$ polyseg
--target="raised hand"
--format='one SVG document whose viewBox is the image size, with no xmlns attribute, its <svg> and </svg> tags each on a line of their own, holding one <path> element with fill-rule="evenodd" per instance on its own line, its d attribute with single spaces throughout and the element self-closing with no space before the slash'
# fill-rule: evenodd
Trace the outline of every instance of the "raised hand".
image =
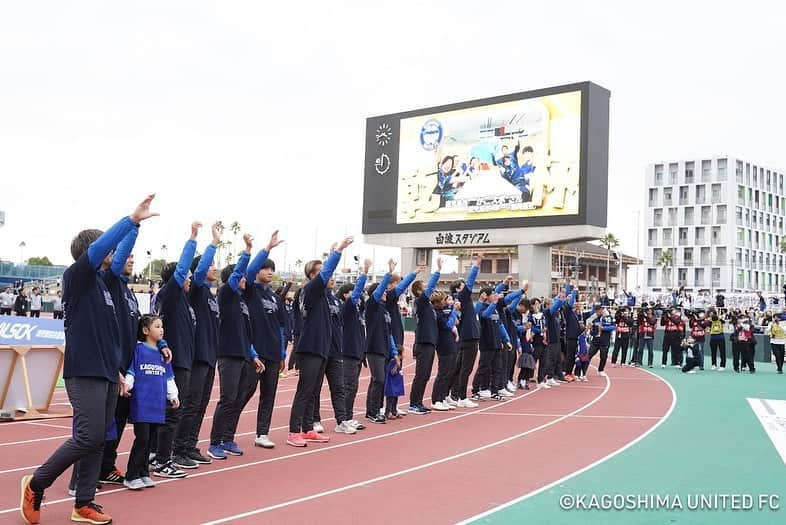
<svg viewBox="0 0 786 525">
<path fill-rule="evenodd" d="M 529 286 L 529 282 L 530 281 L 526 280 L 522 283 L 521 287 L 521 291 L 522 290 L 526 292 L 528 290 Z"/>
<path fill-rule="evenodd" d="M 424 265 L 418 265 L 415 271 L 416 274 L 419 274 L 425 271 L 426 270 L 426 266 Z"/>
<path fill-rule="evenodd" d="M 154 198 L 156 194 L 150 194 L 140 203 L 132 213 L 130 217 L 137 224 L 151 217 L 158 216 L 159 213 L 150 211 L 150 205 Z"/>
<path fill-rule="evenodd" d="M 253 237 L 251 234 L 245 233 L 243 236 L 243 240 L 245 244 L 246 249 L 245 251 L 249 253 L 250 253 L 253 247 Z"/>
<path fill-rule="evenodd" d="M 441 272 L 443 264 L 443 258 L 441 257 L 440 256 L 437 260 L 437 271 L 440 272 Z"/>
<path fill-rule="evenodd" d="M 198 221 L 194 221 L 191 226 L 191 240 L 195 240 L 198 234 L 199 230 L 202 226 L 202 223 Z"/>
<path fill-rule="evenodd" d="M 279 240 L 278 236 L 279 232 L 279 230 L 275 230 L 277 231 L 274 231 L 267 245 L 266 250 L 269 253 L 271 250 L 279 245 L 285 241 L 283 240 Z"/>
<path fill-rule="evenodd" d="M 481 262 L 483 259 L 483 254 L 484 253 L 480 252 L 473 257 L 473 261 L 475 266 L 480 266 Z"/>
<path fill-rule="evenodd" d="M 365 259 L 364 261 L 363 268 L 363 273 L 367 275 L 372 265 L 372 261 L 369 259 Z"/>
<path fill-rule="evenodd" d="M 512 275 L 507 275 L 505 279 L 504 280 L 508 285 L 513 282 L 514 278 Z"/>
<path fill-rule="evenodd" d="M 211 227 L 212 239 L 212 244 L 217 247 L 221 241 L 221 237 L 222 229 L 220 221 L 216 221 Z"/>
<path fill-rule="evenodd" d="M 396 263 L 391 257 L 388 262 L 389 273 L 394 273 L 396 267 Z"/>
<path fill-rule="evenodd" d="M 337 251 L 341 252 L 342 251 L 354 242 L 354 238 L 351 236 L 347 236 L 349 237 L 344 238 L 339 245 Z"/>
</svg>

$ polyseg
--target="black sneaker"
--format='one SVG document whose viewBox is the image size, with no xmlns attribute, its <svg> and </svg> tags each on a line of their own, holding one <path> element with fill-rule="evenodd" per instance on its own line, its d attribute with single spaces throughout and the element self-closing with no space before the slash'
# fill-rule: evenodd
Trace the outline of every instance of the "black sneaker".
<svg viewBox="0 0 786 525">
<path fill-rule="evenodd" d="M 386 422 L 386 418 L 377 414 L 376 415 L 367 414 L 366 419 L 374 423 L 381 424 L 385 424 Z"/>
<path fill-rule="evenodd" d="M 477 402 L 481 401 L 479 394 L 475 393 L 473 393 L 470 398 L 472 401 Z"/>
<path fill-rule="evenodd" d="M 190 458 L 184 455 L 177 455 L 172 458 L 172 463 L 175 467 L 183 469 L 194 469 L 198 468 L 198 464 Z"/>
<path fill-rule="evenodd" d="M 492 394 L 491 399 L 493 400 L 502 402 L 503 401 L 507 401 L 507 398 L 501 396 L 497 393 L 493 393 L 495 394 Z"/>
<path fill-rule="evenodd" d="M 116 484 L 121 485 L 125 482 L 125 478 L 119 470 L 116 469 L 100 477 L 99 482 L 101 483 Z"/>
<path fill-rule="evenodd" d="M 188 458 L 189 458 L 198 464 L 212 464 L 212 459 L 201 454 L 198 448 L 187 453 Z"/>
<path fill-rule="evenodd" d="M 431 412 L 432 411 L 431 408 L 427 407 L 421 403 L 419 406 L 419 407 L 427 412 Z"/>
<path fill-rule="evenodd" d="M 169 461 L 164 464 L 159 466 L 153 473 L 155 475 L 159 477 L 170 478 L 183 478 L 188 475 L 184 472 L 179 470 L 173 465 L 171 461 Z"/>
</svg>

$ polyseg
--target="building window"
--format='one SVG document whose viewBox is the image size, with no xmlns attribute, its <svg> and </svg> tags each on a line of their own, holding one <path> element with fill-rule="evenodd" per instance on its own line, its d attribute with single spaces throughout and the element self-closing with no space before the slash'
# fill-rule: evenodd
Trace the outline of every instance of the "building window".
<svg viewBox="0 0 786 525">
<path fill-rule="evenodd" d="M 657 206 L 658 195 L 658 191 L 657 188 L 652 188 L 650 189 L 649 190 L 649 206 Z"/>
<path fill-rule="evenodd" d="M 703 204 L 705 203 L 706 195 L 706 186 L 704 185 L 699 185 L 697 186 L 696 187 L 696 203 L 699 204 Z"/>
<path fill-rule="evenodd" d="M 667 187 L 663 189 L 663 205 L 666 206 L 672 205 L 672 200 L 673 188 L 669 187 Z"/>
<path fill-rule="evenodd" d="M 683 251 L 683 264 L 687 266 L 692 266 L 693 264 L 693 248 L 684 248 Z"/>
<path fill-rule="evenodd" d="M 688 207 L 684 208 L 684 224 L 687 225 L 692 225 L 694 222 L 694 208 L 692 207 Z"/>
<path fill-rule="evenodd" d="M 702 268 L 695 268 L 694 271 L 694 285 L 698 287 L 704 286 L 704 269 Z"/>
<path fill-rule="evenodd" d="M 712 250 L 708 247 L 704 247 L 700 248 L 700 257 L 701 265 L 706 266 L 710 265 L 711 263 L 710 257 L 711 251 Z"/>
<path fill-rule="evenodd" d="M 661 248 L 655 248 L 653 251 L 653 259 L 656 264 L 660 259 L 662 255 L 663 251 Z"/>
<path fill-rule="evenodd" d="M 649 287 L 653 287 L 657 286 L 657 269 L 653 268 L 648 268 L 647 273 L 648 288 Z"/>
<path fill-rule="evenodd" d="M 702 181 L 706 182 L 710 180 L 711 178 L 711 161 L 709 160 L 703 160 L 702 163 Z"/>
<path fill-rule="evenodd" d="M 720 286 L 721 273 L 720 268 L 712 268 L 711 272 L 712 286 L 714 288 L 716 288 Z"/>
<path fill-rule="evenodd" d="M 684 205 L 688 204 L 689 194 L 689 187 L 687 186 L 681 186 L 679 189 L 679 203 L 680 205 Z"/>
<path fill-rule="evenodd" d="M 673 230 L 670 228 L 665 228 L 663 231 L 663 245 L 666 246 L 672 246 L 673 242 Z"/>
<path fill-rule="evenodd" d="M 654 181 L 656 186 L 660 186 L 663 185 L 663 166 L 661 165 L 656 165 L 654 169 Z"/>
<path fill-rule="evenodd" d="M 721 191 L 722 186 L 718 183 L 712 184 L 711 189 L 711 202 L 714 204 L 721 202 Z"/>
<path fill-rule="evenodd" d="M 679 228 L 678 232 L 679 238 L 679 244 L 682 245 L 687 245 L 688 243 L 688 229 L 686 228 Z"/>
<path fill-rule="evenodd" d="M 726 247 L 716 247 L 716 254 L 715 263 L 719 265 L 725 265 L 727 256 Z"/>
<path fill-rule="evenodd" d="M 658 208 L 653 211 L 653 221 L 654 226 L 658 226 L 658 227 L 662 226 L 663 218 L 663 210 L 662 208 Z"/>
<path fill-rule="evenodd" d="M 735 209 L 736 224 L 738 225 L 742 225 L 743 223 L 742 212 L 742 208 L 738 206 Z"/>
<path fill-rule="evenodd" d="M 678 271 L 678 283 L 676 283 L 680 286 L 683 286 L 687 284 L 687 268 L 679 268 Z"/>
<path fill-rule="evenodd" d="M 705 243 L 705 228 L 703 227 L 698 227 L 696 228 L 695 237 L 695 243 L 693 244 L 700 245 L 704 245 Z"/>
<path fill-rule="evenodd" d="M 496 264 L 496 273 L 504 273 L 506 274 L 510 272 L 510 263 L 509 259 L 505 258 L 506 259 L 497 259 Z"/>
<path fill-rule="evenodd" d="M 717 180 L 725 180 L 727 175 L 727 159 L 718 159 L 717 168 L 717 175 L 718 173 Z"/>
<path fill-rule="evenodd" d="M 736 182 L 741 183 L 743 182 L 743 163 L 740 161 L 736 161 Z"/>
<path fill-rule="evenodd" d="M 483 273 L 492 273 L 492 260 L 488 259 L 484 259 L 482 260 L 481 261 L 480 272 Z"/>
<path fill-rule="evenodd" d="M 694 182 L 694 162 L 690 161 L 692 162 L 686 162 L 685 167 L 685 183 L 686 183 L 690 184 Z"/>
<path fill-rule="evenodd" d="M 676 184 L 677 182 L 678 164 L 674 163 L 673 163 L 669 165 L 669 176 L 667 182 L 667 184 Z"/>
<path fill-rule="evenodd" d="M 701 224 L 708 225 L 712 223 L 712 206 L 701 206 Z"/>
<path fill-rule="evenodd" d="M 726 224 L 726 205 L 717 205 L 716 208 L 716 223 L 719 224 Z"/>
<path fill-rule="evenodd" d="M 652 228 L 654 229 L 648 229 L 648 246 L 653 246 L 657 244 L 658 237 L 657 233 L 657 229 Z"/>
<path fill-rule="evenodd" d="M 741 204 L 745 204 L 745 196 L 746 194 L 744 186 L 740 185 L 738 185 L 738 202 Z"/>
<path fill-rule="evenodd" d="M 718 244 L 720 243 L 721 235 L 721 227 L 719 226 L 713 226 L 711 231 L 711 235 L 712 239 L 711 239 L 713 246 L 714 244 Z"/>
<path fill-rule="evenodd" d="M 677 224 L 677 213 L 678 209 L 676 208 L 669 208 L 669 226 L 676 226 Z"/>
</svg>

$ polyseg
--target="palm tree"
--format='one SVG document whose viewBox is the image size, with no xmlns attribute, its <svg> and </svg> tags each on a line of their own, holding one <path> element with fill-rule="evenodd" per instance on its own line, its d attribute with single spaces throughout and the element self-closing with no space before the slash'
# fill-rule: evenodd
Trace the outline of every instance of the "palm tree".
<svg viewBox="0 0 786 525">
<path fill-rule="evenodd" d="M 668 250 L 661 253 L 660 257 L 656 264 L 665 270 L 668 267 L 672 267 L 674 263 L 674 258 L 671 250 Z M 673 288 L 673 270 L 671 273 L 670 285 L 669 286 Z"/>
<path fill-rule="evenodd" d="M 610 286 L 610 264 L 611 250 L 619 246 L 620 242 L 615 236 L 614 234 L 609 232 L 600 241 L 600 245 L 607 249 L 607 257 L 606 288 L 608 293 Z"/>
<path fill-rule="evenodd" d="M 232 248 L 234 249 L 235 247 L 237 236 L 239 232 L 241 229 L 241 225 L 236 221 L 235 221 L 231 223 L 230 228 L 233 234 Z"/>
</svg>

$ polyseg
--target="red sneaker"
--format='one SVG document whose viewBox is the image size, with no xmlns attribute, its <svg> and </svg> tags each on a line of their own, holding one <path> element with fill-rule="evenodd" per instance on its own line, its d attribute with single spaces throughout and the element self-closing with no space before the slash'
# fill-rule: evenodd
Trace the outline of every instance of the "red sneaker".
<svg viewBox="0 0 786 525">
<path fill-rule="evenodd" d="M 329 442 L 330 438 L 326 435 L 320 434 L 313 430 L 305 433 L 300 434 L 301 438 L 306 442 L 325 443 Z"/>
<path fill-rule="evenodd" d="M 40 523 L 40 509 L 43 498 L 43 493 L 35 493 L 30 487 L 30 483 L 33 479 L 33 475 L 23 476 L 21 483 L 21 493 L 20 512 L 23 519 L 27 524 L 36 524 Z"/>
<path fill-rule="evenodd" d="M 71 521 L 78 522 L 89 523 L 95 525 L 104 525 L 112 522 L 112 518 L 104 512 L 101 506 L 91 502 L 87 505 L 72 510 Z"/>
<path fill-rule="evenodd" d="M 576 379 L 574 375 L 570 374 L 569 374 L 565 376 L 565 380 L 568 382 L 574 382 Z"/>
<path fill-rule="evenodd" d="M 307 445 L 306 441 L 303 439 L 302 434 L 298 433 L 289 433 L 287 439 L 287 444 L 296 447 L 306 447 Z"/>
</svg>

